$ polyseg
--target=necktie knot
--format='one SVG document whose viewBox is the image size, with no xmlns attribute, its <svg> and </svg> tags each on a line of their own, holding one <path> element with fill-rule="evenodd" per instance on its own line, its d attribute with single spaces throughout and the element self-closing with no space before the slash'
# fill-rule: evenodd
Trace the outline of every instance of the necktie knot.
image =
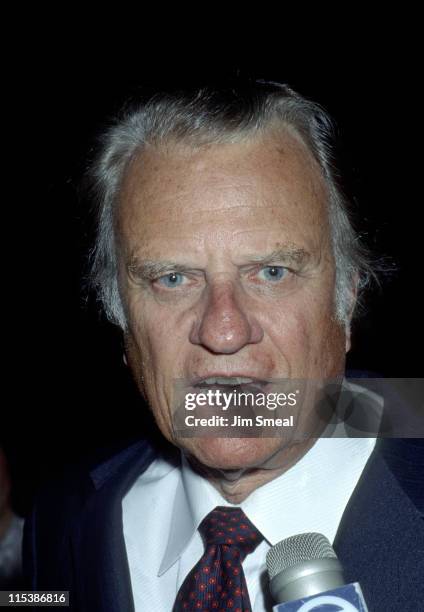
<svg viewBox="0 0 424 612">
<path fill-rule="evenodd" d="M 213 511 L 208 514 L 199 526 L 199 530 L 202 535 L 207 546 L 222 545 L 224 551 L 230 547 L 234 550 L 238 549 L 242 561 L 245 556 L 253 551 L 263 539 L 262 535 L 256 527 L 251 522 L 244 513 L 241 508 L 225 507 L 216 507 Z"/>
</svg>

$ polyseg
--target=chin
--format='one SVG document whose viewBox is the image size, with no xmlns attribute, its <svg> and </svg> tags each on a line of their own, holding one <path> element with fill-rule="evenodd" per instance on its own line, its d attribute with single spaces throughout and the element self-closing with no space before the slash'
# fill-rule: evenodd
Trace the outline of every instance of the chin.
<svg viewBox="0 0 424 612">
<path fill-rule="evenodd" d="M 241 470 L 264 467 L 281 448 L 283 442 L 278 438 L 206 438 L 198 438 L 185 441 L 184 447 L 184 451 L 195 458 L 201 465 L 211 468 L 225 470 Z"/>
</svg>

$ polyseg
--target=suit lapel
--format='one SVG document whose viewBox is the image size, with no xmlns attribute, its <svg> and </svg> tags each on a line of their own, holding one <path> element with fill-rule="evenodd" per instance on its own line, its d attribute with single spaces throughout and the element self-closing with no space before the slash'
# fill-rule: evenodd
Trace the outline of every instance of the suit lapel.
<svg viewBox="0 0 424 612">
<path fill-rule="evenodd" d="M 424 521 L 421 513 L 405 492 L 384 458 L 384 451 L 396 441 L 390 440 L 379 440 L 345 511 L 334 545 L 345 571 L 346 582 L 360 581 L 370 611 L 415 610 L 411 602 L 424 601 L 423 585 L 424 565 Z"/>
<path fill-rule="evenodd" d="M 399 481 L 387 464 L 382 451 L 393 441 L 380 439 L 365 469 L 344 514 L 334 545 L 345 571 L 345 577 L 348 582 L 359 581 L 363 589 L 370 611 L 412 610 L 410 601 L 424 601 L 422 576 L 424 572 L 424 523 L 422 515 L 403 489 Z M 95 488 L 85 505 L 73 531 L 72 541 L 78 599 L 75 603 L 79 612 L 134 612 L 131 583 L 122 525 L 122 499 L 138 476 L 149 466 L 156 456 L 153 446 L 143 440 L 90 473 Z M 417 462 L 410 460 L 407 471 L 409 480 Z M 416 473 L 417 482 L 423 478 Z"/>
<path fill-rule="evenodd" d="M 86 612 L 111 612 L 134 612 L 133 597 L 122 524 L 122 499 L 137 477 L 145 470 L 155 457 L 155 452 L 152 446 L 144 441 L 133 446 L 92 472 L 91 476 L 95 489 L 83 510 L 82 515 L 77 522 L 72 538 L 78 598 L 77 609 Z"/>
</svg>

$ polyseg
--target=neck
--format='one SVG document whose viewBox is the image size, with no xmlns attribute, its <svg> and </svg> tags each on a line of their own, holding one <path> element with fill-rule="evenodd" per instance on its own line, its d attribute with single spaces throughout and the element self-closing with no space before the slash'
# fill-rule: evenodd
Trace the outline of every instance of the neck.
<svg viewBox="0 0 424 612">
<path fill-rule="evenodd" d="M 294 445 L 286 449 L 280 451 L 260 466 L 254 467 L 243 468 L 236 470 L 215 469 L 200 463 L 192 456 L 188 457 L 191 465 L 196 471 L 210 482 L 218 491 L 225 500 L 233 504 L 240 504 L 254 491 L 284 473 L 299 461 L 310 449 L 316 441 L 316 439 L 309 439 L 303 443 Z"/>
</svg>

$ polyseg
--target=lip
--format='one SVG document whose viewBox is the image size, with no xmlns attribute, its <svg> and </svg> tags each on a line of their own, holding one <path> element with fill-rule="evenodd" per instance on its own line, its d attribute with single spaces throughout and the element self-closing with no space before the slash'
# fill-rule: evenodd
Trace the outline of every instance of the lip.
<svg viewBox="0 0 424 612">
<path fill-rule="evenodd" d="M 228 373 L 230 372 L 218 372 L 215 371 L 211 372 L 207 372 L 200 375 L 197 375 L 190 380 L 191 387 L 197 385 L 206 379 L 211 378 L 247 378 L 251 379 L 253 383 L 264 385 L 268 384 L 269 380 L 267 376 L 260 377 L 256 374 L 253 374 L 249 372 L 243 372 L 239 371 Z"/>
</svg>

